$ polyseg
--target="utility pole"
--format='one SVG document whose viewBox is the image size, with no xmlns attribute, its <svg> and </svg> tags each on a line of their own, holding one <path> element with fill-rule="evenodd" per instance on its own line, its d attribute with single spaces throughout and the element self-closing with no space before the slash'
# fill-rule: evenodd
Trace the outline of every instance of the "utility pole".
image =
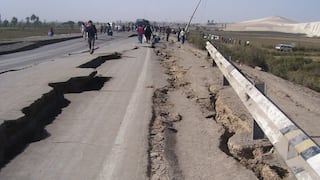
<svg viewBox="0 0 320 180">
<path fill-rule="evenodd" d="M 194 16 L 201 2 L 201 0 L 199 0 L 199 1 L 190 19 L 188 24 L 186 25 L 185 32 L 188 32 L 189 27 Z"/>
</svg>

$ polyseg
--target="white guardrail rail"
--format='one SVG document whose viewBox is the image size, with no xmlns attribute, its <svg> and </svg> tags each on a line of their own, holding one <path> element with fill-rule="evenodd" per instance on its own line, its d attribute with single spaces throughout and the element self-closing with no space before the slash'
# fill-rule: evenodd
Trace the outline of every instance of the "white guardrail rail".
<svg viewBox="0 0 320 180">
<path fill-rule="evenodd" d="M 296 126 L 283 112 L 266 97 L 245 77 L 227 60 L 223 57 L 211 43 L 207 42 L 206 48 L 224 76 L 229 82 L 241 100 L 265 134 L 295 175 L 297 179 L 320 179 L 320 147 L 303 131 Z"/>
</svg>

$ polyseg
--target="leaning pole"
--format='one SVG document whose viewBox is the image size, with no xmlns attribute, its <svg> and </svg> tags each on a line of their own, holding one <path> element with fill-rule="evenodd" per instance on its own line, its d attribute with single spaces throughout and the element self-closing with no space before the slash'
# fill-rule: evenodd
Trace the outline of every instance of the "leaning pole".
<svg viewBox="0 0 320 180">
<path fill-rule="evenodd" d="M 194 16 L 201 2 L 201 0 L 199 0 L 199 1 L 190 19 L 187 25 L 186 24 L 185 32 L 188 32 L 189 27 Z"/>
</svg>

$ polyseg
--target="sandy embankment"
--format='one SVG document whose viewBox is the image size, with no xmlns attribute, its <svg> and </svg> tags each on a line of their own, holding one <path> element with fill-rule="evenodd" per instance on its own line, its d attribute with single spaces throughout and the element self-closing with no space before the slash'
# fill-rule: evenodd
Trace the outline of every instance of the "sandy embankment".
<svg viewBox="0 0 320 180">
<path fill-rule="evenodd" d="M 309 37 L 320 36 L 320 20 L 319 22 L 315 22 L 299 23 L 293 21 L 282 17 L 274 16 L 275 17 L 271 17 L 259 19 L 237 23 L 233 23 L 227 24 L 225 31 L 265 31 L 280 32 L 298 34 L 305 34 Z"/>
</svg>

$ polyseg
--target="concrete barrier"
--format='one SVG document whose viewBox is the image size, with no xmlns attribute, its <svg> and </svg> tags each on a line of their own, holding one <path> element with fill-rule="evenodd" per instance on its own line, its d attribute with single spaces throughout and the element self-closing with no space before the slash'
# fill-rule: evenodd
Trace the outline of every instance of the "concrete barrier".
<svg viewBox="0 0 320 180">
<path fill-rule="evenodd" d="M 229 61 L 224 58 L 210 42 L 207 42 L 206 48 L 225 78 L 227 79 L 241 100 L 265 134 L 298 179 L 320 179 L 320 147 L 302 130 L 296 125 L 274 104 L 266 97 L 241 73 Z"/>
</svg>

